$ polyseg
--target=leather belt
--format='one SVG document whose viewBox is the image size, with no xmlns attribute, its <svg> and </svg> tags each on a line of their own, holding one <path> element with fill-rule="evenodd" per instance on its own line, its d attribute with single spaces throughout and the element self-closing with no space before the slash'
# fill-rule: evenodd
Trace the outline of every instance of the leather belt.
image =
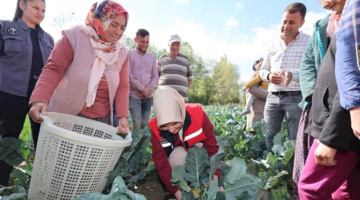
<svg viewBox="0 0 360 200">
<path fill-rule="evenodd" d="M 286 96 L 295 95 L 301 94 L 301 91 L 280 91 L 278 92 L 271 92 L 271 94 L 277 95 L 281 95 L 285 96 L 286 94 Z"/>
</svg>

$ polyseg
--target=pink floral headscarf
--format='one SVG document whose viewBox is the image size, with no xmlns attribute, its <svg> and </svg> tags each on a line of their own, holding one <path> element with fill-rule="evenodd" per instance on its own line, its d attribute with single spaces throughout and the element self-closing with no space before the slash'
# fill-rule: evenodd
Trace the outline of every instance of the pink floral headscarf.
<svg viewBox="0 0 360 200">
<path fill-rule="evenodd" d="M 94 3 L 87 17 L 85 23 L 94 29 L 99 37 L 99 39 L 105 42 L 104 31 L 110 23 L 114 18 L 120 15 L 125 14 L 126 18 L 126 24 L 124 25 L 127 25 L 128 17 L 128 12 L 119 4 L 113 1 L 109 0 L 104 0 L 106 1 L 102 1 L 98 6 L 96 2 Z"/>
<path fill-rule="evenodd" d="M 91 107 L 94 103 L 96 98 L 98 86 L 101 79 L 104 75 L 105 69 L 107 65 L 112 65 L 118 61 L 119 51 L 126 51 L 122 44 L 118 41 L 114 43 L 107 43 L 104 36 L 104 32 L 107 28 L 113 19 L 120 15 L 125 14 L 126 18 L 126 26 L 127 24 L 128 14 L 126 10 L 119 4 L 115 2 L 106 0 L 97 5 L 97 3 L 93 4 L 93 5 L 86 19 L 86 26 L 75 26 L 78 28 L 90 37 L 90 41 L 92 45 L 95 56 L 91 71 L 90 76 L 88 87 L 88 91 L 86 99 L 86 106 Z"/>
<path fill-rule="evenodd" d="M 329 21 L 327 29 L 327 37 L 331 37 L 330 38 L 334 37 L 334 36 L 337 31 L 338 30 L 341 17 L 341 14 L 335 15 L 336 14 L 332 14 Z"/>
</svg>

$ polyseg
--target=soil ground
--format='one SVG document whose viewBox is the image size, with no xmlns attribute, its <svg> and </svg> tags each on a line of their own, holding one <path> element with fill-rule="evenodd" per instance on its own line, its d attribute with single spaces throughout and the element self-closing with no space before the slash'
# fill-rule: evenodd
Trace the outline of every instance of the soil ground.
<svg viewBox="0 0 360 200">
<path fill-rule="evenodd" d="M 139 181 L 136 186 L 137 186 L 137 188 L 133 190 L 136 194 L 137 193 L 144 195 L 147 199 L 148 200 L 168 200 L 174 198 L 173 196 L 169 195 L 167 195 L 167 192 L 164 192 L 162 187 L 160 183 L 157 179 L 158 178 L 148 178 L 147 176 L 146 180 L 142 181 Z"/>
</svg>

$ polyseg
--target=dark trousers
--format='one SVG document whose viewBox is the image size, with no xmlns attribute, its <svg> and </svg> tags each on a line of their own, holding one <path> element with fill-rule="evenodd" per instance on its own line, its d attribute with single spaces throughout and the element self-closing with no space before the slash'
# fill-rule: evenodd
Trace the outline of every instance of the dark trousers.
<svg viewBox="0 0 360 200">
<path fill-rule="evenodd" d="M 0 135 L 3 137 L 11 137 L 18 138 L 23 128 L 27 113 L 28 113 L 30 108 L 28 104 L 29 104 L 29 100 L 36 83 L 36 79 L 30 79 L 27 97 L 22 97 L 5 93 L 0 91 Z M 5 162 L 0 160 L 0 185 L 7 186 L 9 180 L 9 176 L 12 170 L 13 170 L 13 166 L 8 166 Z M 30 119 L 32 135 L 35 146 L 37 142 L 40 129 L 40 124 L 36 123 Z"/>
</svg>

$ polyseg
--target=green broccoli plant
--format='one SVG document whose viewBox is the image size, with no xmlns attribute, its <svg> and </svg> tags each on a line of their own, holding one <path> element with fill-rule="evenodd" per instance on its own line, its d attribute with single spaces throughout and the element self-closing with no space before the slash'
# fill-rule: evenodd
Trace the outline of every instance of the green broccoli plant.
<svg viewBox="0 0 360 200">
<path fill-rule="evenodd" d="M 111 171 L 108 176 L 108 180 L 105 188 L 105 193 L 108 193 L 110 191 L 112 183 L 116 177 L 121 176 L 124 180 L 127 186 L 134 188 L 137 181 L 145 178 L 147 174 L 153 171 L 155 167 L 152 161 L 151 151 L 150 136 L 150 132 L 148 128 L 136 131 L 132 136 L 133 138 L 133 142 L 131 146 L 125 148 L 122 155 L 118 161 L 117 165 L 114 170 Z"/>
<path fill-rule="evenodd" d="M 80 196 L 75 199 L 76 200 L 146 200 L 146 199 L 143 195 L 137 194 L 129 190 L 128 189 L 124 181 L 121 177 L 122 176 L 119 176 L 114 179 L 110 193 L 106 195 L 99 193 L 88 193 Z"/>
<path fill-rule="evenodd" d="M 8 137 L 4 138 L 0 137 L 0 160 L 2 160 L 11 166 L 15 167 L 14 171 L 10 174 L 11 180 L 11 185 L 16 185 L 21 186 L 26 189 L 29 189 L 34 153 L 33 147 L 29 146 L 27 142 L 12 137 Z M 24 170 L 18 167 L 16 167 L 25 161 L 27 163 Z"/>
<path fill-rule="evenodd" d="M 246 173 L 247 166 L 244 160 L 240 158 L 235 158 L 230 162 L 230 166 L 220 160 L 224 155 L 224 151 L 220 148 L 219 152 L 210 158 L 204 148 L 193 147 L 189 149 L 185 166 L 178 166 L 173 169 L 172 174 L 172 182 L 174 186 L 178 186 L 182 194 L 182 199 L 187 200 L 193 200 L 197 199 L 202 200 L 215 200 L 236 199 L 248 196 L 256 196 L 257 191 L 261 188 L 261 180 Z M 221 169 L 221 175 L 219 180 L 214 180 L 214 175 L 217 169 Z M 219 186 L 223 186 L 224 190 L 223 192 L 218 190 Z"/>
</svg>

